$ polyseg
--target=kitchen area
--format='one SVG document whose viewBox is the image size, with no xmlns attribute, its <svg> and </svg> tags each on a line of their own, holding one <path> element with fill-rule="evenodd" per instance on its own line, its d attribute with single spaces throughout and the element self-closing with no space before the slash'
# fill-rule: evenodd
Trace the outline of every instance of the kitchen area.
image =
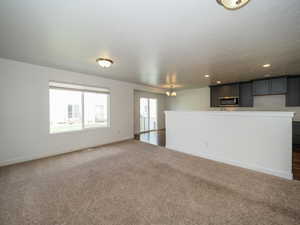
<svg viewBox="0 0 300 225">
<path fill-rule="evenodd" d="M 300 120 L 299 115 L 296 110 L 300 110 L 294 107 L 300 107 L 300 76 L 282 76 L 280 77 L 275 77 L 242 82 L 211 86 L 210 88 L 211 94 L 211 107 L 222 107 L 220 109 L 244 111 L 260 110 L 264 111 L 264 108 L 270 109 L 274 109 L 274 111 L 292 111 L 296 112 L 292 124 L 293 164 L 293 173 L 295 179 L 300 179 Z"/>
<path fill-rule="evenodd" d="M 166 112 L 166 147 L 196 155 L 209 158 L 228 163 L 291 179 L 300 179 L 300 76 L 279 76 L 233 83 L 213 85 L 209 87 L 210 105 L 209 109 L 202 111 L 198 111 L 170 110 Z M 274 160 L 275 165 L 268 161 L 268 158 Z M 243 158 L 245 155 L 249 159 Z"/>
</svg>

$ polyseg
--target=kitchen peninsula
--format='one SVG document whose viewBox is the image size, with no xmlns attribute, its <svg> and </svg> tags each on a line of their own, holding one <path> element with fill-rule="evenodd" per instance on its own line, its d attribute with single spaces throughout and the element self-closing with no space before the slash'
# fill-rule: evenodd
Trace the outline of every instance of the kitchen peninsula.
<svg viewBox="0 0 300 225">
<path fill-rule="evenodd" d="M 292 120 L 295 113 L 289 112 L 269 112 L 265 111 L 261 112 L 253 111 L 234 112 L 218 111 L 166 111 L 166 147 L 170 149 L 205 158 L 273 175 L 289 179 L 293 179 L 292 170 Z"/>
</svg>

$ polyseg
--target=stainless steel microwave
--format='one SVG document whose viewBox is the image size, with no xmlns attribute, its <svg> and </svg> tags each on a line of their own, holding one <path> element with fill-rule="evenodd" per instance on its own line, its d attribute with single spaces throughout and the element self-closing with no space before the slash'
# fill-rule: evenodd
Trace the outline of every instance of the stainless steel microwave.
<svg viewBox="0 0 300 225">
<path fill-rule="evenodd" d="M 238 97 L 232 96 L 234 97 L 220 97 L 219 100 L 219 106 L 238 106 L 239 104 L 239 97 Z"/>
</svg>

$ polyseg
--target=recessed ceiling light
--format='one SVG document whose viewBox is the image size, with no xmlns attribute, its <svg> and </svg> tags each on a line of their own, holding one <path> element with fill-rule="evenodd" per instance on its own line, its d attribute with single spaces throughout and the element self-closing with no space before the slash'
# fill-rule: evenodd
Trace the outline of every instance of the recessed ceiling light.
<svg viewBox="0 0 300 225">
<path fill-rule="evenodd" d="M 221 84 L 222 82 L 221 81 L 217 81 L 217 84 Z"/>
<path fill-rule="evenodd" d="M 210 76 L 211 75 L 207 74 L 203 76 L 206 78 L 209 78 Z"/>
<path fill-rule="evenodd" d="M 105 58 L 100 58 L 96 59 L 96 61 L 101 67 L 106 68 L 110 67 L 114 62 L 113 61 L 113 60 Z"/>
<path fill-rule="evenodd" d="M 271 64 L 264 64 L 263 67 L 266 68 L 271 67 Z"/>
<path fill-rule="evenodd" d="M 248 3 L 249 3 L 250 0 L 217 0 L 217 2 L 225 8 L 231 10 L 235 10 L 240 8 L 244 6 Z"/>
</svg>

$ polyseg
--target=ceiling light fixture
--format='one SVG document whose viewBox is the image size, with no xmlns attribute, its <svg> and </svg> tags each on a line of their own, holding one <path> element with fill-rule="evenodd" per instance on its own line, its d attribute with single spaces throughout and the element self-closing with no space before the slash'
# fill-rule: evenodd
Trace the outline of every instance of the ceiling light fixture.
<svg viewBox="0 0 300 225">
<path fill-rule="evenodd" d="M 169 90 L 171 91 L 166 91 L 166 95 L 169 96 L 173 97 L 177 96 L 177 93 L 173 90 Z"/>
<path fill-rule="evenodd" d="M 234 10 L 239 9 L 244 6 L 250 2 L 250 0 L 216 0 L 217 2 L 225 8 L 229 10 Z"/>
<path fill-rule="evenodd" d="M 113 61 L 113 60 L 105 58 L 100 58 L 96 59 L 96 61 L 101 67 L 106 68 L 110 67 L 114 62 Z"/>
<path fill-rule="evenodd" d="M 217 84 L 221 84 L 222 82 L 221 81 L 217 81 Z"/>
<path fill-rule="evenodd" d="M 264 64 L 263 67 L 266 68 L 271 67 L 271 64 Z"/>
<path fill-rule="evenodd" d="M 209 78 L 210 76 L 211 75 L 207 74 L 203 76 L 206 78 Z"/>
<path fill-rule="evenodd" d="M 173 90 L 174 86 L 172 85 L 171 84 L 171 89 L 165 92 L 166 95 L 169 96 L 173 97 L 177 96 L 177 93 Z"/>
</svg>

